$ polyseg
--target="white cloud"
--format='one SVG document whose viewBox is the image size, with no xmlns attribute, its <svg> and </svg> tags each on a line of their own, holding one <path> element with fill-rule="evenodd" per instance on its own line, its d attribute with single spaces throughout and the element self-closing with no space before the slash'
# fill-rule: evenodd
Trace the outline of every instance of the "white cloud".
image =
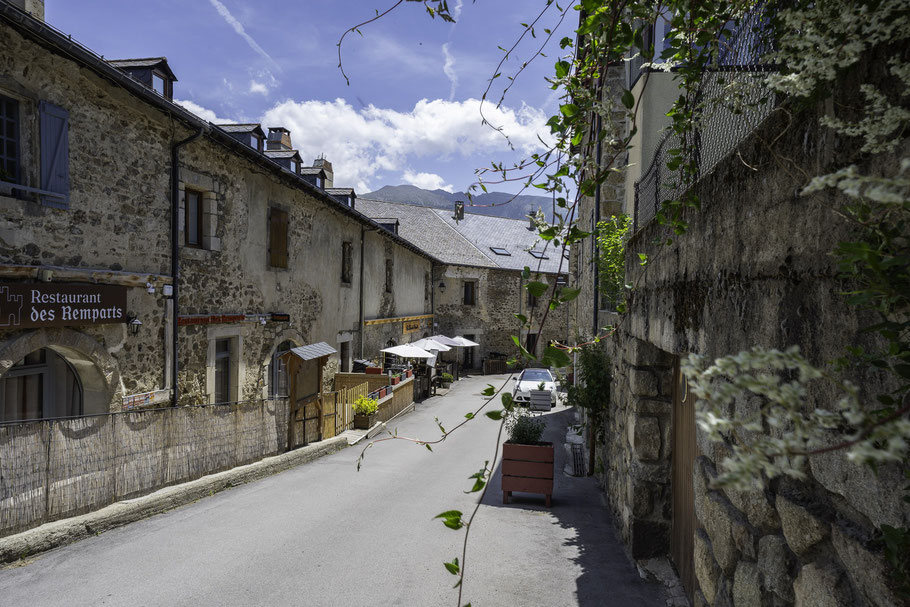
<svg viewBox="0 0 910 607">
<path fill-rule="evenodd" d="M 457 21 L 460 17 L 462 11 L 463 5 L 463 0 L 456 0 L 455 5 L 451 12 L 452 17 Z"/>
<path fill-rule="evenodd" d="M 218 0 L 209 0 L 210 3 L 222 17 L 234 30 L 239 35 L 246 41 L 250 48 L 268 61 L 277 71 L 281 72 L 281 68 L 272 58 L 245 30 L 242 24 L 235 18 L 224 4 Z"/>
<path fill-rule="evenodd" d="M 448 42 L 442 45 L 442 49 L 445 59 L 443 70 L 444 73 L 451 83 L 449 101 L 455 100 L 454 99 L 458 82 L 458 76 L 455 70 L 455 60 L 450 51 L 450 43 Z"/>
<path fill-rule="evenodd" d="M 256 93 L 264 95 L 267 95 L 269 91 L 268 87 L 264 84 L 255 80 L 251 80 L 249 87 L 249 93 Z"/>
<path fill-rule="evenodd" d="M 335 172 L 335 184 L 340 187 L 353 187 L 359 192 L 372 191 L 374 178 L 383 171 L 403 172 L 411 163 L 408 159 L 425 158 L 449 159 L 454 157 L 469 158 L 479 154 L 497 155 L 510 153 L 505 137 L 480 121 L 478 100 L 470 99 L 463 101 L 421 100 L 409 111 L 404 112 L 370 106 L 357 110 L 340 97 L 334 101 L 283 101 L 267 111 L 261 120 L 263 126 L 284 126 L 291 131 L 294 143 L 307 162 L 323 152 L 333 164 Z M 516 149 L 525 154 L 542 149 L 536 135 L 549 133 L 544 113 L 528 106 L 515 109 L 504 107 L 497 109 L 487 103 L 486 108 L 487 119 L 509 136 Z"/>
<path fill-rule="evenodd" d="M 209 122 L 216 123 L 232 123 L 232 119 L 221 118 L 217 116 L 215 112 L 197 104 L 194 101 L 174 99 L 175 103 L 183 107 L 197 116 Z"/>
<path fill-rule="evenodd" d="M 416 172 L 409 169 L 402 174 L 402 180 L 406 183 L 423 189 L 432 190 L 440 189 L 452 193 L 454 192 L 454 187 L 450 184 L 445 184 L 442 177 L 434 173 Z"/>
</svg>

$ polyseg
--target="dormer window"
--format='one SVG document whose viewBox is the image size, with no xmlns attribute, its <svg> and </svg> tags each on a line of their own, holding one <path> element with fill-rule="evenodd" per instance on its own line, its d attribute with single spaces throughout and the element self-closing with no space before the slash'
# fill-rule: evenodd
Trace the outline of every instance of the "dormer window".
<svg viewBox="0 0 910 607">
<path fill-rule="evenodd" d="M 156 72 L 153 72 L 152 77 L 152 87 L 155 92 L 162 96 L 166 96 L 166 79 Z"/>
<path fill-rule="evenodd" d="M 110 60 L 109 63 L 165 98 L 173 99 L 173 83 L 177 80 L 164 57 L 117 60 Z"/>
<path fill-rule="evenodd" d="M 260 152 L 264 151 L 263 150 L 263 138 L 254 133 L 251 133 L 250 138 L 250 146 L 254 149 Z"/>
<path fill-rule="evenodd" d="M 322 177 L 318 176 L 317 176 L 315 180 L 315 183 L 316 187 L 321 189 L 324 188 L 324 181 Z"/>
<path fill-rule="evenodd" d="M 291 159 L 290 164 L 290 169 L 292 173 L 298 174 L 299 170 L 299 165 L 297 160 L 293 159 Z"/>
</svg>

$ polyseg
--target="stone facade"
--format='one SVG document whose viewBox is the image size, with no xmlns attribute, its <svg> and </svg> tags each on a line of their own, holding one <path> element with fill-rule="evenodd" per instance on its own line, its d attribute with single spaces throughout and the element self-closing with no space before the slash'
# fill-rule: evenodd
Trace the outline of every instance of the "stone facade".
<svg viewBox="0 0 910 607">
<path fill-rule="evenodd" d="M 629 552 L 637 559 L 669 552 L 673 497 L 672 387 L 675 358 L 692 352 L 714 358 L 760 346 L 783 349 L 795 343 L 812 363 L 821 366 L 843 354 L 846 345 L 875 347 L 874 337 L 859 330 L 872 321 L 846 304 L 831 249 L 834 243 L 850 238 L 850 225 L 832 210 L 841 201 L 831 194 L 799 196 L 805 174 L 819 174 L 855 161 L 862 172 L 889 171 L 896 161 L 892 157 L 860 158 L 851 142 L 838 139 L 817 124 L 819 110 L 809 109 L 791 120 L 782 111 L 775 114 L 696 186 L 703 207 L 684 216 L 690 229 L 655 256 L 665 228 L 652 221 L 630 240 L 626 275 L 637 282 L 626 317 L 610 344 L 614 378 L 606 442 L 598 447 L 608 499 Z M 899 599 L 890 591 L 881 545 L 874 540 L 879 525 L 910 525 L 910 506 L 900 500 L 905 483 L 897 466 L 881 465 L 876 472 L 849 463 L 843 451 L 810 457 L 806 480 L 773 479 L 764 491 L 738 492 L 719 489 L 711 484 L 729 447 L 711 443 L 697 430 L 693 482 L 696 532 L 694 537 L 695 605 L 899 605 Z M 888 392 L 884 377 L 867 370 L 848 377 L 869 394 Z M 834 400 L 824 387 L 809 394 L 809 401 L 827 407 Z M 736 416 L 754 414 L 757 402 L 737 402 Z M 644 270 L 636 261 L 640 252 L 653 259 Z M 776 140 L 774 161 L 761 141 Z M 910 141 L 903 141 L 898 158 L 908 154 Z"/>
</svg>

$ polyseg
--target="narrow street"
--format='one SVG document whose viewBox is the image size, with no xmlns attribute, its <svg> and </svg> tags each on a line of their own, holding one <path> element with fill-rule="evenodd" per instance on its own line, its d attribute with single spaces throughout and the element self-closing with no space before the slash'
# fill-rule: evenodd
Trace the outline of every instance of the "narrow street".
<svg viewBox="0 0 910 607">
<path fill-rule="evenodd" d="M 471 485 L 467 477 L 491 458 L 498 424 L 480 417 L 431 451 L 406 441 L 386 441 L 368 450 L 360 473 L 355 465 L 364 443 L 276 476 L 226 491 L 190 505 L 48 553 L 0 571 L 0 605 L 456 605 L 455 579 L 442 566 L 460 554 L 464 531 L 447 530 L 433 515 L 453 508 L 469 513 L 476 495 L 462 492 Z M 541 496 L 517 495 L 509 506 L 502 505 L 498 469 L 471 531 L 463 603 L 471 602 L 475 607 L 495 605 L 664 606 L 664 589 L 640 579 L 617 540 L 593 479 L 564 477 L 562 441 L 573 413 L 560 405 L 549 414 L 546 440 L 557 442 L 556 487 L 551 510 L 545 509 Z M 480 392 L 487 383 L 503 382 L 507 376 L 473 377 L 455 383 L 449 394 L 418 404 L 416 411 L 391 422 L 401 436 L 434 438 L 440 435 L 434 417 L 449 429 L 483 401 Z"/>
</svg>

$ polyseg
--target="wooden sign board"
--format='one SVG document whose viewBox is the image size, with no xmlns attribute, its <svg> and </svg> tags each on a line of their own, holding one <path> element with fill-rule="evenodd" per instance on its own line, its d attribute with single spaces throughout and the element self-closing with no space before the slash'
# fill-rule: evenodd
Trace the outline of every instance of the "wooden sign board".
<svg viewBox="0 0 910 607">
<path fill-rule="evenodd" d="M 419 331 L 420 329 L 420 320 L 413 320 L 411 321 L 403 321 L 403 334 L 407 334 Z"/>
<path fill-rule="evenodd" d="M 78 326 L 117 323 L 127 322 L 126 305 L 126 287 L 113 285 L 67 284 L 45 283 L 0 283 L 0 329 Z"/>
</svg>

